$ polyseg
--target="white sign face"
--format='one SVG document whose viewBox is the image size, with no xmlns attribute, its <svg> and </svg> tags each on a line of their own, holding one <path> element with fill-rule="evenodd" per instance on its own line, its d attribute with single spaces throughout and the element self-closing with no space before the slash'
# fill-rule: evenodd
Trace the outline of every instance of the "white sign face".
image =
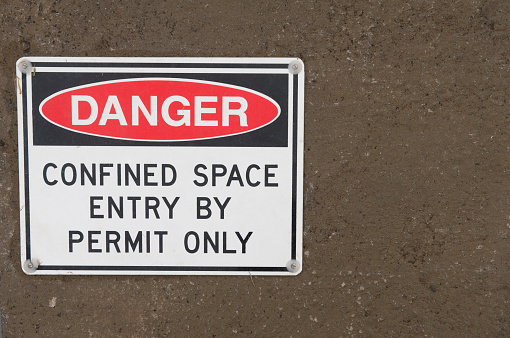
<svg viewBox="0 0 510 338">
<path fill-rule="evenodd" d="M 28 57 L 17 61 L 21 237 L 21 256 L 23 269 L 27 274 L 232 275 L 297 275 L 302 269 L 302 231 L 304 67 L 300 59 L 286 58 L 64 58 Z"/>
</svg>

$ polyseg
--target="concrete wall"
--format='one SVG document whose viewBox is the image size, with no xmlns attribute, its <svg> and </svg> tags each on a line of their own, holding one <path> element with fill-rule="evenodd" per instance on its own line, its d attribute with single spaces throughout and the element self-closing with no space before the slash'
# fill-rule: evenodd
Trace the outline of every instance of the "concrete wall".
<svg viewBox="0 0 510 338">
<path fill-rule="evenodd" d="M 510 335 L 510 274 L 509 111 L 510 5 L 503 1 L 459 1 L 455 3 L 428 1 L 149 1 L 109 1 L 3 0 L 0 4 L 0 300 L 2 336 L 10 337 L 43 335 L 82 337 L 247 336 L 476 336 L 501 337 Z M 25 56 L 299 56 L 306 64 L 305 115 L 304 270 L 298 277 L 142 277 L 76 276 L 42 277 L 24 275 L 20 267 L 15 60 Z"/>
</svg>

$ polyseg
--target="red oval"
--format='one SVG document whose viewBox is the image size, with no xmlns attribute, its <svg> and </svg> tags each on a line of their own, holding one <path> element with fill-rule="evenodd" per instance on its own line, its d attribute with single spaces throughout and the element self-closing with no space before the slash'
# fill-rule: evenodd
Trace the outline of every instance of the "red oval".
<svg viewBox="0 0 510 338">
<path fill-rule="evenodd" d="M 143 78 L 141 79 L 128 79 L 94 83 L 64 90 L 47 97 L 40 105 L 39 109 L 42 116 L 55 125 L 75 132 L 109 138 L 150 141 L 179 141 L 217 138 L 249 132 L 263 127 L 273 122 L 280 115 L 280 107 L 274 100 L 265 95 L 250 89 L 226 84 L 199 80 L 164 78 Z"/>
</svg>

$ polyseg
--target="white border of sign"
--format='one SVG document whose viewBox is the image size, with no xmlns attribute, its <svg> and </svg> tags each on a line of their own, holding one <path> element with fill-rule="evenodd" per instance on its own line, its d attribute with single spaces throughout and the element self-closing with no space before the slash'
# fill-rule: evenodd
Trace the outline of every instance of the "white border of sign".
<svg viewBox="0 0 510 338">
<path fill-rule="evenodd" d="M 26 57 L 18 60 L 16 64 L 18 117 L 20 217 L 21 263 L 25 273 L 41 275 L 61 275 L 65 274 L 88 275 L 298 275 L 302 269 L 303 179 L 304 129 L 304 66 L 300 59 L 292 58 L 141 58 L 123 57 L 119 58 L 45 57 Z M 293 163 L 292 168 L 293 209 L 291 235 L 292 246 L 287 266 L 271 267 L 253 267 L 205 266 L 201 267 L 169 266 L 49 266 L 35 257 L 32 257 L 30 231 L 30 198 L 28 165 L 29 153 L 33 147 L 32 137 L 32 114 L 27 113 L 32 110 L 32 76 L 41 72 L 71 72 L 82 73 L 89 72 L 112 73 L 168 73 L 172 72 L 187 73 L 289 74 L 289 124 Z M 22 71 L 20 66 L 24 61 L 29 63 L 29 71 Z M 294 71 L 288 66 L 292 63 L 297 65 L 298 71 Z M 109 63 L 108 67 L 94 66 Z M 162 67 L 153 67 L 159 63 Z M 173 69 L 172 65 L 181 66 Z M 188 64 L 186 68 L 181 67 Z"/>
</svg>

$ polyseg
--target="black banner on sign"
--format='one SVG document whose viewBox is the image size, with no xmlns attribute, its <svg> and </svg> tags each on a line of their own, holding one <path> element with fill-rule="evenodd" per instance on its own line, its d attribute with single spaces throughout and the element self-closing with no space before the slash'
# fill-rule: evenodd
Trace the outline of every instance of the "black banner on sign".
<svg viewBox="0 0 510 338">
<path fill-rule="evenodd" d="M 94 73 L 56 72 L 41 72 L 32 78 L 33 100 L 32 104 L 33 124 L 33 144 L 47 146 L 167 146 L 178 147 L 182 146 L 205 147 L 288 147 L 289 90 L 287 74 L 231 74 L 219 73 L 199 74 L 177 73 Z M 57 92 L 79 86 L 106 81 L 129 79 L 142 79 L 145 78 L 164 78 L 187 79 L 209 81 L 251 89 L 268 96 L 276 102 L 281 108 L 280 114 L 276 120 L 262 128 L 241 134 L 201 140 L 183 141 L 138 141 L 117 139 L 84 134 L 67 130 L 48 121 L 40 114 L 39 107 L 43 100 Z M 99 67 L 103 65 L 95 64 Z"/>
</svg>

